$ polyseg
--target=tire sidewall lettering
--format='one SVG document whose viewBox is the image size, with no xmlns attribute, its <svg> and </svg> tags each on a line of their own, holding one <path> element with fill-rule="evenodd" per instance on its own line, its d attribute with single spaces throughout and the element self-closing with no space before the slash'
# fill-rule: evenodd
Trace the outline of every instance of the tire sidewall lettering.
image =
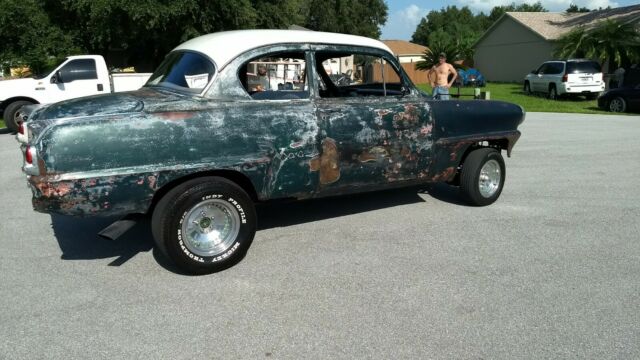
<svg viewBox="0 0 640 360">
<path fill-rule="evenodd" d="M 179 250 L 188 258 L 193 261 L 196 261 L 200 263 L 213 263 L 225 260 L 233 255 L 241 245 L 241 238 L 239 235 L 238 237 L 231 247 L 221 254 L 209 257 L 202 257 L 191 252 L 184 243 L 182 231 L 182 225 L 191 207 L 183 211 L 177 226 L 176 232 Z M 242 232 L 242 228 L 244 224 L 247 224 L 247 217 L 244 208 L 233 197 L 220 194 L 208 194 L 200 197 L 200 201 L 215 199 L 226 201 L 231 204 L 234 209 L 238 212 L 241 221 L 240 228 L 240 232 Z"/>
</svg>

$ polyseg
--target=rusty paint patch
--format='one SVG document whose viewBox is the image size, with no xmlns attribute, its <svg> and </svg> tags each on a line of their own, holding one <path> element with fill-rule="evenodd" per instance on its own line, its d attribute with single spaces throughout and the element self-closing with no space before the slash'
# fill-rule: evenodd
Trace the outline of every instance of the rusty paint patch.
<svg viewBox="0 0 640 360">
<path fill-rule="evenodd" d="M 339 159 L 339 154 L 335 140 L 326 137 L 322 142 L 322 153 L 321 155 L 310 160 L 309 165 L 312 172 L 320 171 L 319 180 L 321 185 L 325 185 L 333 183 L 339 180 L 340 176 Z"/>
<path fill-rule="evenodd" d="M 165 112 L 161 113 L 157 113 L 156 116 L 163 119 L 173 121 L 184 120 L 189 119 L 194 117 L 194 113 L 192 112 Z"/>
<path fill-rule="evenodd" d="M 381 146 L 376 146 L 364 151 L 357 157 L 359 161 L 363 163 L 370 162 L 378 161 L 378 160 L 389 156 L 389 152 L 385 148 Z"/>
<path fill-rule="evenodd" d="M 443 171 L 435 175 L 430 179 L 434 182 L 446 181 L 450 179 L 454 176 L 455 176 L 456 170 L 454 167 L 448 167 Z"/>
</svg>

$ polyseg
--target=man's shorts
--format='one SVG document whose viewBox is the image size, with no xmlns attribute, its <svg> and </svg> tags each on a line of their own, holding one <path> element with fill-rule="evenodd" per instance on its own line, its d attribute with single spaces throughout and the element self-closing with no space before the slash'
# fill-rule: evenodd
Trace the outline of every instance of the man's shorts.
<svg viewBox="0 0 640 360">
<path fill-rule="evenodd" d="M 433 88 L 432 96 L 437 100 L 448 100 L 450 99 L 449 90 L 447 87 L 441 86 L 437 86 Z"/>
</svg>

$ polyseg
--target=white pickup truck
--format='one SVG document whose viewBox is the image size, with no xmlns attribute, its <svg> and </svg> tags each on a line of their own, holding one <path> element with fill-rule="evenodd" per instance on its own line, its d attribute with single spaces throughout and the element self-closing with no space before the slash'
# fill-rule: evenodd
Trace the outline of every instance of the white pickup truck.
<svg viewBox="0 0 640 360">
<path fill-rule="evenodd" d="M 69 99 L 111 92 L 119 92 L 136 90 L 143 86 L 151 75 L 150 73 L 109 73 L 104 58 L 99 55 L 83 55 L 68 57 L 58 65 L 51 70 L 31 78 L 26 78 L 0 81 L 0 111 L 8 128 L 14 132 L 19 128 L 15 115 L 22 106 L 32 104 L 44 104 L 57 102 Z"/>
</svg>

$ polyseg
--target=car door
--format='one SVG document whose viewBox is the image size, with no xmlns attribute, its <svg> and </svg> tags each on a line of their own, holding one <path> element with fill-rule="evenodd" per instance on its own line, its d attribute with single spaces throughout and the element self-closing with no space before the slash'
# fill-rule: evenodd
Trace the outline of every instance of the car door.
<svg viewBox="0 0 640 360">
<path fill-rule="evenodd" d="M 319 155 L 312 163 L 312 169 L 319 172 L 319 194 L 330 194 L 388 187 L 392 184 L 414 180 L 426 173 L 430 157 L 432 124 L 425 100 L 414 93 L 407 93 L 410 85 L 404 73 L 398 71 L 399 65 L 384 52 L 373 49 L 334 46 L 317 49 L 314 53 L 315 75 L 318 86 L 316 101 L 319 125 L 322 130 Z"/>
<path fill-rule="evenodd" d="M 262 182 L 258 190 L 260 198 L 304 198 L 313 196 L 317 187 L 318 172 L 310 169 L 312 160 L 319 154 L 319 128 L 314 104 L 311 97 L 307 65 L 310 55 L 306 44 L 278 45 L 256 48 L 244 54 L 233 61 L 217 76 L 235 81 L 219 81 L 225 87 L 211 90 L 218 93 L 217 98 L 231 97 L 235 101 L 225 106 L 223 115 L 217 115 L 224 119 L 226 130 L 219 142 L 232 154 L 244 154 L 242 160 L 253 164 L 248 170 Z M 213 108 L 217 109 L 219 101 L 213 101 Z M 236 80 L 238 86 L 232 86 Z"/>
<path fill-rule="evenodd" d="M 635 111 L 640 110 L 640 85 L 635 85 L 629 92 L 629 97 L 628 95 L 627 100 L 629 103 L 628 108 Z"/>
<path fill-rule="evenodd" d="M 49 102 L 55 102 L 75 98 L 99 94 L 104 93 L 105 83 L 102 87 L 98 86 L 98 74 L 95 60 L 90 58 L 84 59 L 71 59 L 60 67 L 59 69 L 52 74 L 49 83 L 46 85 L 47 95 L 51 97 Z M 106 84 L 107 89 L 109 84 Z"/>
<path fill-rule="evenodd" d="M 557 89 L 562 80 L 564 74 L 565 66 L 563 62 L 550 62 L 547 71 L 544 77 L 545 81 L 542 85 L 544 86 L 543 90 L 548 92 L 552 83 Z"/>
<path fill-rule="evenodd" d="M 544 86 L 545 78 L 545 74 L 548 70 L 549 68 L 549 64 L 547 63 L 543 63 L 537 70 L 535 75 L 531 77 L 531 89 L 536 92 L 546 92 L 547 90 L 548 89 Z"/>
</svg>

